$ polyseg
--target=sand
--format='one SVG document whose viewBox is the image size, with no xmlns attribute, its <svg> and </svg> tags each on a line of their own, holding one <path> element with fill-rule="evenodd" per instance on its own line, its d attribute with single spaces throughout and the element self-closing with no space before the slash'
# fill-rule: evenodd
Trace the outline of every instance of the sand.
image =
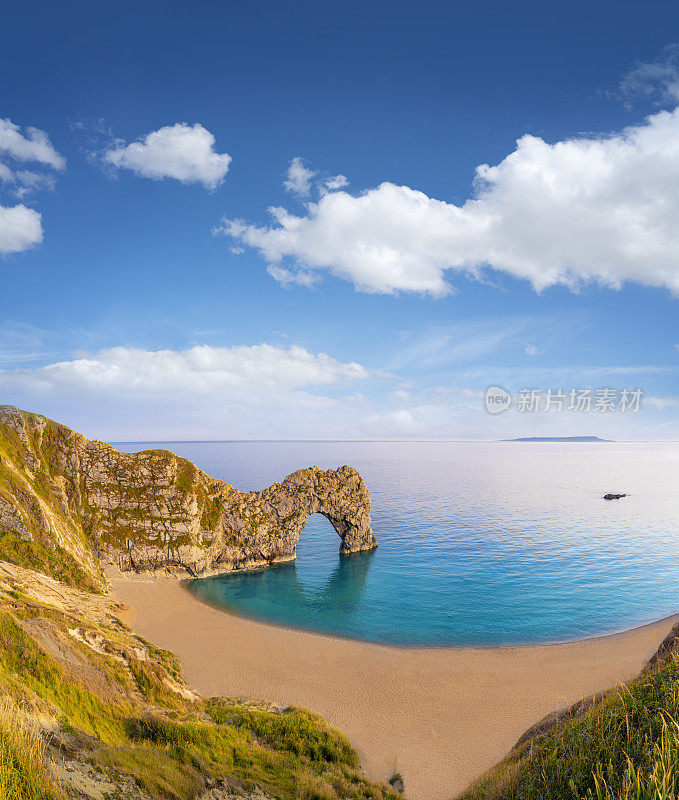
<svg viewBox="0 0 679 800">
<path fill-rule="evenodd" d="M 676 616 L 620 634 L 565 644 L 494 648 L 397 648 L 349 641 L 247 620 L 201 603 L 173 578 L 111 575 L 116 598 L 131 607 L 127 621 L 144 637 L 175 652 L 182 662 L 186 679 L 193 688 L 207 696 L 221 695 L 268 700 L 284 706 L 296 705 L 315 710 L 348 735 L 360 754 L 362 766 L 371 778 L 385 780 L 398 771 L 404 776 L 406 796 L 412 800 L 449 800 L 509 751 L 523 732 L 549 712 L 635 676 L 677 620 Z"/>
</svg>

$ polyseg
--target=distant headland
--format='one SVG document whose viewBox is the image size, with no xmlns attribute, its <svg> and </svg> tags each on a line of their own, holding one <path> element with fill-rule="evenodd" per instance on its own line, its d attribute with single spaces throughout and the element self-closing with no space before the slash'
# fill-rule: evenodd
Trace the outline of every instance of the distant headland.
<svg viewBox="0 0 679 800">
<path fill-rule="evenodd" d="M 511 442 L 610 442 L 614 440 L 603 439 L 597 436 L 566 436 L 564 437 L 521 437 L 503 440 L 500 441 Z"/>
</svg>

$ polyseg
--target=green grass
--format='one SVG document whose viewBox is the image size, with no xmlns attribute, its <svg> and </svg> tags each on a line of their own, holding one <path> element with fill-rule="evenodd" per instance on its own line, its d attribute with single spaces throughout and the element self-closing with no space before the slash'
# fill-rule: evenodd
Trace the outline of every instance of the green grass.
<svg viewBox="0 0 679 800">
<path fill-rule="evenodd" d="M 371 782 L 363 777 L 353 765 L 324 761 L 319 752 L 312 758 L 294 753 L 296 749 L 313 753 L 315 748 L 291 747 L 289 742 L 273 740 L 269 742 L 259 740 L 251 730 L 226 723 L 212 724 L 192 718 L 174 719 L 157 715 L 148 715 L 129 721 L 129 743 L 117 748 L 108 748 L 98 755 L 98 762 L 108 770 L 128 775 L 155 800 L 182 800 L 193 797 L 204 789 L 207 779 L 232 781 L 250 790 L 258 786 L 275 797 L 293 800 L 394 800 L 398 795 L 389 787 Z M 325 723 L 319 720 L 315 724 L 327 730 Z M 304 737 L 303 728 L 298 733 L 300 743 Z M 265 716 L 277 716 L 266 712 L 258 712 Z"/>
<path fill-rule="evenodd" d="M 222 699 L 214 699 L 207 705 L 207 712 L 214 721 L 219 724 L 227 723 L 239 730 L 248 732 L 261 742 L 274 749 L 281 750 L 314 762 L 322 762 L 343 764 L 356 769 L 359 765 L 358 755 L 344 735 L 328 726 L 322 718 L 302 709 L 292 708 L 280 713 L 272 713 L 237 705 Z"/>
<path fill-rule="evenodd" d="M 146 648 L 150 659 L 162 665 L 169 674 L 176 680 L 181 680 L 182 676 L 181 666 L 178 658 L 173 652 L 158 647 L 144 639 L 138 639 Z"/>
<path fill-rule="evenodd" d="M 223 507 L 222 502 L 218 497 L 210 499 L 205 490 L 199 483 L 197 483 L 199 503 L 202 509 L 201 525 L 208 530 L 215 530 L 223 512 Z"/>
<path fill-rule="evenodd" d="M 169 709 L 184 709 L 188 703 L 176 692 L 166 685 L 163 680 L 164 667 L 152 661 L 142 661 L 130 660 L 129 668 L 135 680 L 136 684 L 144 699 L 153 704 L 163 706 Z"/>
<path fill-rule="evenodd" d="M 629 685 L 616 688 L 598 705 L 582 715 L 563 722 L 550 732 L 520 747 L 461 796 L 465 800 L 578 800 L 593 798 L 611 800 L 676 800 L 679 796 L 679 659 L 675 653 L 670 653 Z"/>
<path fill-rule="evenodd" d="M 88 591 L 95 592 L 101 591 L 101 587 L 80 567 L 72 556 L 60 546 L 53 544 L 48 547 L 38 542 L 29 542 L 22 540 L 15 532 L 0 531 L 0 560 L 5 561 L 46 574 L 69 585 Z"/>
<path fill-rule="evenodd" d="M 62 796 L 51 779 L 44 754 L 44 747 L 41 736 L 29 727 L 5 702 L 0 707 L 0 800 L 61 800 Z"/>
<path fill-rule="evenodd" d="M 28 695 L 32 693 L 58 707 L 71 725 L 108 743 L 117 744 L 125 738 L 124 714 L 99 698 L 82 684 L 70 677 L 56 661 L 41 650 L 8 612 L 0 612 L 0 670 L 17 689 Z"/>
<path fill-rule="evenodd" d="M 187 460 L 170 453 L 170 457 L 174 458 L 176 463 L 175 480 L 175 485 L 178 490 L 184 494 L 189 494 L 193 492 L 197 477 L 198 471 L 194 464 Z"/>
<path fill-rule="evenodd" d="M 130 737 L 138 749 L 115 750 L 107 755 L 108 764 L 122 771 L 136 753 L 141 753 L 145 769 L 138 781 L 153 798 L 184 798 L 188 785 L 198 786 L 206 775 L 218 778 L 225 776 L 251 789 L 259 784 L 276 797 L 315 800 L 335 800 L 342 798 L 383 800 L 397 796 L 390 788 L 367 781 L 357 771 L 357 759 L 354 750 L 344 751 L 344 736 L 333 731 L 318 717 L 296 710 L 287 715 L 268 712 L 253 712 L 258 722 L 254 725 L 268 737 L 261 740 L 249 726 L 240 725 L 231 717 L 225 722 L 216 725 L 189 719 L 179 721 L 157 716 L 148 716 L 131 724 Z M 287 732 L 295 729 L 294 738 L 284 734 L 281 739 L 275 737 L 273 729 L 263 723 L 266 718 L 288 717 Z M 335 750 L 334 761 L 323 758 L 323 748 L 317 745 L 328 733 L 343 744 Z M 165 771 L 157 772 L 158 753 L 164 754 Z"/>
<path fill-rule="evenodd" d="M 94 652 L 78 641 L 68 642 L 83 664 L 65 653 L 58 663 L 37 641 L 57 641 L 70 628 L 87 626 L 88 622 L 44 606 L 40 615 L 35 601 L 14 597 L 0 611 L 0 690 L 44 715 L 50 713 L 63 731 L 76 738 L 83 732 L 91 737 L 86 757 L 94 768 L 105 771 L 110 779 L 133 781 L 153 800 L 193 800 L 215 781 L 222 781 L 251 790 L 259 787 L 279 800 L 395 800 L 398 796 L 391 787 L 371 782 L 360 773 L 357 754 L 345 736 L 331 728 L 322 718 L 303 710 L 268 711 L 225 699 L 186 701 L 166 685 L 168 675 L 181 682 L 181 670 L 174 655 L 147 643 L 149 660 L 129 659 L 129 669 L 109 656 Z M 142 643 L 132 632 L 99 626 L 103 635 L 130 649 Z M 52 788 L 16 797 L 55 799 Z M 32 639 L 34 630 L 43 632 L 37 640 Z"/>
<path fill-rule="evenodd" d="M 194 798 L 205 784 L 199 772 L 188 765 L 183 764 L 170 757 L 163 747 L 126 746 L 113 749 L 107 749 L 97 754 L 97 762 L 107 771 L 116 775 L 124 775 L 130 778 L 148 795 L 155 800 L 185 800 L 185 798 Z"/>
</svg>

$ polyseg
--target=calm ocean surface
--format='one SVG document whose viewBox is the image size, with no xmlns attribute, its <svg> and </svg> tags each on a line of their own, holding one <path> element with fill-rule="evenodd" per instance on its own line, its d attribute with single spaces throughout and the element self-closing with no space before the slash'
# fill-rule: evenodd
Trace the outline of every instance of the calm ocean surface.
<svg viewBox="0 0 679 800">
<path fill-rule="evenodd" d="M 400 645 L 490 645 L 557 641 L 623 630 L 679 611 L 679 443 L 443 443 L 283 442 L 181 443 L 117 444 L 118 449 L 132 451 L 164 446 L 194 461 L 203 470 L 244 490 L 261 489 L 303 466 L 335 467 L 347 463 L 359 469 L 371 493 L 373 528 L 380 545 L 376 552 L 340 558 L 338 537 L 326 519 L 314 514 L 300 538 L 296 563 L 260 572 L 197 580 L 190 585 L 196 595 L 230 611 L 269 622 L 363 640 Z M 628 492 L 628 498 L 608 502 L 601 499 L 606 492 Z"/>
</svg>

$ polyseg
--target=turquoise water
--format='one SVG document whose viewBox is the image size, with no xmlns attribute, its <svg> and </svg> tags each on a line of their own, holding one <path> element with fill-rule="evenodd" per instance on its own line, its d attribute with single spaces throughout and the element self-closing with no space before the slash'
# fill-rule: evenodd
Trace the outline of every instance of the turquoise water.
<svg viewBox="0 0 679 800">
<path fill-rule="evenodd" d="M 296 563 L 263 571 L 193 581 L 189 587 L 198 597 L 239 614 L 274 623 L 368 641 L 400 645 L 489 645 L 558 641 L 618 631 L 679 611 L 679 444 L 675 443 L 454 443 L 234 442 L 226 443 L 162 443 L 242 490 L 263 488 L 302 466 L 334 467 L 348 462 L 360 470 L 372 494 L 373 529 L 381 546 L 372 553 L 339 557 L 339 538 L 325 518 L 312 516 L 300 539 Z M 629 492 L 628 498 L 609 502 L 600 499 L 607 492 Z M 117 445 L 128 451 L 152 445 Z"/>
</svg>

